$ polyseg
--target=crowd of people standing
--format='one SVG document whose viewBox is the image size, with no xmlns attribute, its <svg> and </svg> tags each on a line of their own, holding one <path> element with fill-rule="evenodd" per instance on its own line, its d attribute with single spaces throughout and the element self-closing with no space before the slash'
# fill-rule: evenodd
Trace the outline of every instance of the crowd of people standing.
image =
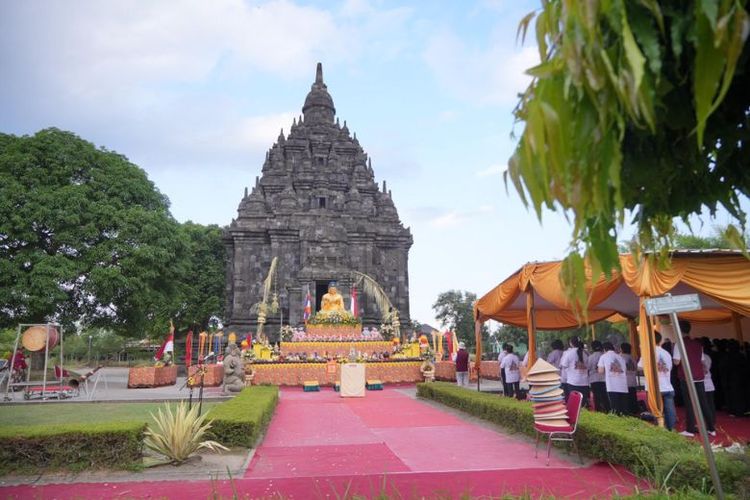
<svg viewBox="0 0 750 500">
<path fill-rule="evenodd" d="M 638 370 L 643 368 L 642 360 L 634 358 L 632 346 L 627 341 L 615 346 L 612 342 L 595 340 L 588 346 L 577 336 L 569 338 L 567 348 L 560 339 L 554 340 L 545 360 L 560 370 L 562 386 L 566 397 L 572 391 L 579 391 L 583 396 L 584 405 L 595 411 L 616 413 L 622 415 L 639 415 L 646 407 L 637 400 Z M 681 320 L 680 327 L 685 343 L 687 358 L 693 377 L 699 404 L 709 434 L 715 435 L 715 417 L 717 408 L 725 410 L 733 417 L 750 416 L 750 346 L 731 339 L 690 338 L 691 324 Z M 677 421 L 676 404 L 685 406 L 686 418 L 686 429 L 683 434 L 692 435 L 697 432 L 696 419 L 689 401 L 683 361 L 675 345 L 656 331 L 655 359 L 658 384 L 663 402 L 665 427 L 670 430 L 674 429 Z M 506 343 L 498 358 L 504 395 L 519 398 L 521 374 L 521 367 L 526 366 L 527 356 L 521 361 L 511 345 Z"/>
</svg>

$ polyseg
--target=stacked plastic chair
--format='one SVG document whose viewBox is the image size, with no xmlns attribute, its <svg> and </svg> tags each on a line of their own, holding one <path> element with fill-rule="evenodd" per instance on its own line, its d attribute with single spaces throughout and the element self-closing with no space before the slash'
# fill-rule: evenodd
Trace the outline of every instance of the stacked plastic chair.
<svg viewBox="0 0 750 500">
<path fill-rule="evenodd" d="M 556 367 L 540 358 L 527 373 L 527 380 L 530 385 L 529 398 L 532 402 L 535 423 L 541 424 L 547 427 L 556 427 L 565 428 L 569 426 L 567 408 L 564 401 L 564 396 L 561 384 L 559 371 Z"/>
<path fill-rule="evenodd" d="M 535 456 L 536 458 L 540 436 L 546 435 L 548 440 L 546 462 L 548 466 L 550 462 L 551 445 L 553 441 L 564 441 L 571 442 L 581 461 L 583 463 L 574 438 L 582 401 L 582 394 L 577 391 L 572 391 L 566 404 L 560 381 L 560 375 L 558 369 L 541 359 L 536 362 L 527 375 L 527 380 L 530 385 L 529 395 L 532 402 L 534 415 L 534 426 L 536 433 Z"/>
</svg>

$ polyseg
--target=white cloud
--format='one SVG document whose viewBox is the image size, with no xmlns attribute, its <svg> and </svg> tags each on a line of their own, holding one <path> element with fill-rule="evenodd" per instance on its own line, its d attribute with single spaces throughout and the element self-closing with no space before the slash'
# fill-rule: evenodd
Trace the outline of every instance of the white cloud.
<svg viewBox="0 0 750 500">
<path fill-rule="evenodd" d="M 205 79 L 221 65 L 258 70 L 286 78 L 306 77 L 324 53 L 328 63 L 351 61 L 365 50 L 395 53 L 405 41 L 402 29 L 411 16 L 411 8 L 377 9 L 363 0 L 347 2 L 340 13 L 313 6 L 299 5 L 288 0 L 274 0 L 252 3 L 241 0 L 151 0 L 147 2 L 132 0 L 119 0 L 115 2 L 50 0 L 46 2 L 19 2 L 5 13 L 17 27 L 9 33 L 0 34 L 0 40 L 13 46 L 13 51 L 33 56 L 27 63 L 57 82 L 72 95 L 111 93 L 112 87 L 126 91 L 132 87 L 172 82 L 193 82 Z"/>
<path fill-rule="evenodd" d="M 439 228 L 457 227 L 458 226 L 485 215 L 494 213 L 495 209 L 494 205 L 485 204 L 473 210 L 465 210 L 467 211 L 456 210 L 450 211 L 433 217 L 429 222 L 432 227 Z"/>
<path fill-rule="evenodd" d="M 275 0 L 254 6 L 240 0 L 186 0 L 179 2 L 162 0 L 145 2 L 133 1 L 105 2 L 92 1 L 35 3 L 16 10 L 15 15 L 20 23 L 27 24 L 36 33 L 45 33 L 42 37 L 23 37 L 16 41 L 37 53 L 41 60 L 35 60 L 34 64 L 42 64 L 49 77 L 56 79 L 72 94 L 107 93 L 112 86 L 121 89 L 158 83 L 166 79 L 172 82 L 189 82 L 206 78 L 223 59 L 287 77 L 307 74 L 319 51 L 325 49 L 333 59 L 340 59 L 344 52 L 344 40 L 330 13 L 310 7 L 299 6 L 284 0 Z"/>
<path fill-rule="evenodd" d="M 512 50 L 507 48 L 510 44 L 505 40 L 494 40 L 486 47 L 469 46 L 455 34 L 449 31 L 443 31 L 432 36 L 423 55 L 424 59 L 441 85 L 458 98 L 479 105 L 485 104 L 502 105 L 514 103 L 517 99 L 517 95 L 527 87 L 532 79 L 524 71 L 538 63 L 538 52 L 536 47 L 525 47 Z"/>
<path fill-rule="evenodd" d="M 502 174 L 506 169 L 506 165 L 495 164 L 483 169 L 478 171 L 474 174 L 478 177 L 482 177 L 495 176 Z"/>
<path fill-rule="evenodd" d="M 75 131 L 89 139 L 126 152 L 147 168 L 155 169 L 208 160 L 234 165 L 247 161 L 247 153 L 267 150 L 283 127 L 287 132 L 296 113 L 274 107 L 249 90 L 232 89 L 240 85 L 262 88 L 268 82 L 311 81 L 316 61 L 323 60 L 328 68 L 355 63 L 361 57 L 377 53 L 380 58 L 399 53 L 407 43 L 405 35 L 411 9 L 375 7 L 362 0 L 348 2 L 340 11 L 283 0 L 252 2 L 241 0 L 166 0 L 101 2 L 92 0 L 50 0 L 43 2 L 16 2 L 3 7 L 0 17 L 0 65 L 9 77 L 0 79 L 0 126 L 28 133 L 52 125 Z M 302 104 L 303 93 L 294 104 Z"/>
<path fill-rule="evenodd" d="M 282 128 L 286 137 L 289 132 L 289 128 L 294 118 L 298 114 L 290 112 L 280 113 L 243 118 L 238 123 L 230 125 L 226 131 L 226 142 L 235 146 L 239 145 L 244 149 L 257 151 L 269 148 L 277 139 Z"/>
</svg>

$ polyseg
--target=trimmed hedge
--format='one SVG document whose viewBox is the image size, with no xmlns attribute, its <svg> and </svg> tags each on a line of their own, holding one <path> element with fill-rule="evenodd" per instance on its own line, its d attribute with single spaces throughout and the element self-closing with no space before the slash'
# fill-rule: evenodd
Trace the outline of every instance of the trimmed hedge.
<svg viewBox="0 0 750 500">
<path fill-rule="evenodd" d="M 675 467 L 668 484 L 704 490 L 711 487 L 710 475 L 702 447 L 694 442 L 634 418 L 585 411 L 581 412 L 575 440 L 581 452 L 589 457 L 616 464 L 621 464 L 640 477 L 652 480 L 666 477 Z M 417 392 L 419 397 L 436 401 L 517 432 L 531 436 L 535 436 L 531 403 L 461 388 L 451 383 L 434 382 L 417 384 Z M 715 453 L 723 488 L 744 497 L 748 494 L 748 478 L 750 474 L 750 462 L 746 456 Z"/>
<path fill-rule="evenodd" d="M 0 473 L 35 471 L 41 469 L 56 469 L 79 470 L 90 468 L 124 468 L 141 461 L 145 423 L 104 423 L 94 424 L 82 423 L 55 425 L 7 426 L 0 429 Z"/>
<path fill-rule="evenodd" d="M 211 432 L 217 441 L 228 447 L 237 446 L 252 447 L 269 422 L 277 405 L 279 391 L 277 386 L 253 386 L 244 389 L 232 399 L 213 407 L 208 414 L 208 419 L 212 421 Z"/>
</svg>

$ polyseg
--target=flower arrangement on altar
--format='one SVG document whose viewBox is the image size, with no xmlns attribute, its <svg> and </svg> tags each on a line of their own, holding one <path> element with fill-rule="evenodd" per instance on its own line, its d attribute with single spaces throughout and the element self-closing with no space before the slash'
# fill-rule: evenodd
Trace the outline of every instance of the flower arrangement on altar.
<svg viewBox="0 0 750 500">
<path fill-rule="evenodd" d="M 241 355 L 243 359 L 247 362 L 250 362 L 256 358 L 256 357 L 255 353 L 253 349 L 245 349 L 241 350 Z"/>
<path fill-rule="evenodd" d="M 353 315 L 350 311 L 337 311 L 329 312 L 325 314 L 317 313 L 307 321 L 309 325 L 340 325 L 355 326 L 361 324 L 361 320 Z"/>
<path fill-rule="evenodd" d="M 384 341 L 383 337 L 377 329 L 368 327 L 362 330 L 361 333 L 352 335 L 338 335 L 327 332 L 323 333 L 316 332 L 317 328 L 312 328 L 313 331 L 307 332 L 303 328 L 292 329 L 289 327 L 291 331 L 289 338 L 282 337 L 282 341 L 301 342 L 340 342 L 363 341 Z"/>
<path fill-rule="evenodd" d="M 384 323 L 380 325 L 380 333 L 381 337 L 385 340 L 391 340 L 394 336 L 395 330 L 392 324 L 388 323 Z"/>
<path fill-rule="evenodd" d="M 298 331 L 289 325 L 283 325 L 280 329 L 280 337 L 282 341 L 291 341 Z"/>
</svg>

